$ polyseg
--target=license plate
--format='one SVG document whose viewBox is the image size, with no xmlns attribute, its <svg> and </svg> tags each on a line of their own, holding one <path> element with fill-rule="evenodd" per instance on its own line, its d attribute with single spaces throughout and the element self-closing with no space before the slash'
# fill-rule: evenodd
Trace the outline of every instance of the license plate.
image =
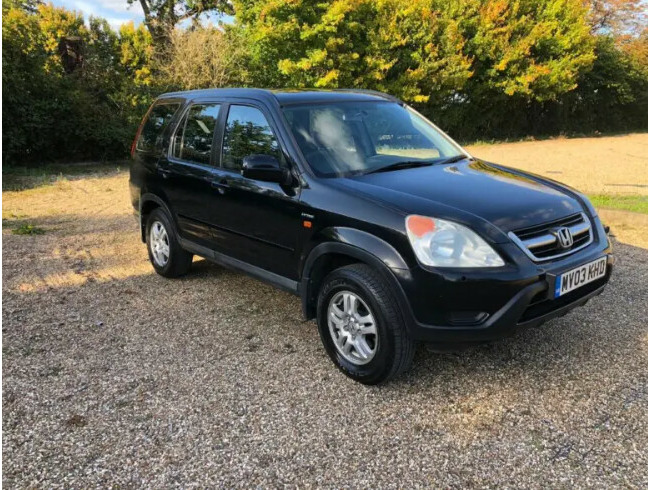
<svg viewBox="0 0 650 490">
<path fill-rule="evenodd" d="M 605 276 L 607 269 L 607 257 L 601 257 L 601 258 L 583 265 L 557 276 L 555 284 L 555 298 L 563 295 L 593 281 Z"/>
</svg>

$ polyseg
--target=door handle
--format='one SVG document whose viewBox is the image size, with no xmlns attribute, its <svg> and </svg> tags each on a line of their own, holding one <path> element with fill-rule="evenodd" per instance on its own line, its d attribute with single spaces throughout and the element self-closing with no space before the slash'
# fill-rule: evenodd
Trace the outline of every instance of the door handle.
<svg viewBox="0 0 650 490">
<path fill-rule="evenodd" d="M 169 177 L 171 174 L 172 173 L 171 170 L 160 167 L 157 168 L 159 174 L 165 179 Z"/>
<path fill-rule="evenodd" d="M 220 194 L 222 194 L 230 187 L 227 180 L 224 178 L 217 180 L 213 180 L 211 183 L 211 187 L 216 189 L 218 190 Z"/>
</svg>

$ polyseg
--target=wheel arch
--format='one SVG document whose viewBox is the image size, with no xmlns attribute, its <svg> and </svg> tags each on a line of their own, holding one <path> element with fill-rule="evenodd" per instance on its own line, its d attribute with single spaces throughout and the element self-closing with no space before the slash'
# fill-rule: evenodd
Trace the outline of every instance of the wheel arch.
<svg viewBox="0 0 650 490">
<path fill-rule="evenodd" d="M 146 242 L 146 228 L 147 218 L 152 211 L 157 208 L 163 208 L 168 214 L 172 222 L 172 225 L 176 226 L 173 213 L 165 201 L 155 194 L 151 193 L 144 193 L 140 199 L 140 204 L 139 215 L 141 239 L 143 243 Z"/>
<path fill-rule="evenodd" d="M 410 310 L 402 289 L 395 275 L 395 271 L 404 274 L 409 274 L 409 268 L 403 257 L 387 242 L 367 232 L 350 228 L 333 228 L 322 234 L 323 241 L 312 248 L 303 263 L 299 290 L 301 299 L 303 314 L 306 319 L 313 319 L 316 315 L 316 303 L 321 284 L 324 279 L 329 273 L 337 268 L 354 263 L 363 263 L 378 271 L 393 287 L 401 307 L 406 308 L 405 312 Z"/>
</svg>

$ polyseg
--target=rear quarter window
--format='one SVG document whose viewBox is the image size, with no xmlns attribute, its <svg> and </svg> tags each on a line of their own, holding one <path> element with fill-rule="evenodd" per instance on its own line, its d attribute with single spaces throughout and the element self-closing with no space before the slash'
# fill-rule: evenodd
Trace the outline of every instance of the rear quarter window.
<svg viewBox="0 0 650 490">
<path fill-rule="evenodd" d="M 179 102 L 159 102 L 154 105 L 150 111 L 141 129 L 136 145 L 136 150 L 148 152 L 153 151 L 162 138 L 162 134 L 181 105 Z"/>
</svg>

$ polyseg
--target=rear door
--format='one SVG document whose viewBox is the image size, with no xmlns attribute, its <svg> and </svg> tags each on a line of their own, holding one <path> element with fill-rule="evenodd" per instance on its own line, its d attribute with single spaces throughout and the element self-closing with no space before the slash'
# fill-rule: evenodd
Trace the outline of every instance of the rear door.
<svg viewBox="0 0 650 490">
<path fill-rule="evenodd" d="M 158 168 L 165 192 L 175 216 L 181 237 L 188 239 L 203 246 L 213 248 L 214 242 L 210 224 L 212 220 L 210 212 L 211 202 L 219 192 L 213 185 L 215 178 L 215 130 L 218 124 L 221 109 L 223 105 L 220 100 L 202 100 L 191 102 L 185 109 L 182 117 L 176 127 L 167 152 L 159 163 Z"/>
</svg>

